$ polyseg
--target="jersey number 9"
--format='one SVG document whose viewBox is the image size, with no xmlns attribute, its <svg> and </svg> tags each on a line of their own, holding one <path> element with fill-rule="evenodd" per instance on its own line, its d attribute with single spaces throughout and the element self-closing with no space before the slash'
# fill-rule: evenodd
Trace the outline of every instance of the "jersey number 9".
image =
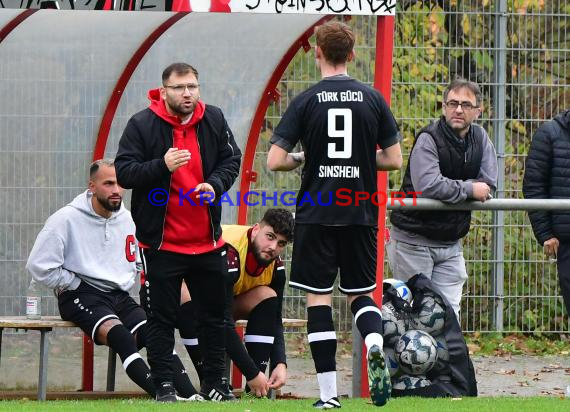
<svg viewBox="0 0 570 412">
<path fill-rule="evenodd" d="M 328 143 L 328 149 L 327 153 L 329 158 L 334 159 L 346 159 L 351 158 L 352 154 L 352 113 L 351 109 L 345 108 L 332 108 L 328 110 L 328 134 L 330 138 L 336 138 L 343 137 L 343 150 L 337 150 L 337 146 L 340 146 L 335 142 Z M 338 118 L 342 116 L 344 125 L 342 129 L 337 129 Z"/>
</svg>

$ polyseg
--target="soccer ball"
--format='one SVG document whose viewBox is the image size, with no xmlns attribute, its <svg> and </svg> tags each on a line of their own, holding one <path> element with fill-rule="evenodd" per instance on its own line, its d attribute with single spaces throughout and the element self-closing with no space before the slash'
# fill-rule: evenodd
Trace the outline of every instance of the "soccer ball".
<svg viewBox="0 0 570 412">
<path fill-rule="evenodd" d="M 394 308 L 392 304 L 388 302 L 382 306 L 381 310 L 382 316 L 383 333 L 383 337 L 385 344 L 393 348 L 395 344 L 403 333 L 406 331 L 406 324 L 403 318 L 400 317 Z"/>
<path fill-rule="evenodd" d="M 384 346 L 383 350 L 391 378 L 397 375 L 399 371 L 399 365 L 396 358 L 394 349 Z"/>
<path fill-rule="evenodd" d="M 409 330 L 402 335 L 398 341 L 395 348 L 395 354 L 401 369 L 405 373 L 416 375 L 422 375 L 427 373 L 434 366 L 437 361 L 437 343 L 433 337 L 427 333 L 419 330 Z"/>
<path fill-rule="evenodd" d="M 411 304 L 412 300 L 412 294 L 410 289 L 409 288 L 406 284 L 406 283 L 400 280 L 399 280 L 391 278 L 383 280 L 383 283 L 387 283 L 391 285 L 396 291 L 399 297 L 401 298 L 410 304 Z"/>
<path fill-rule="evenodd" d="M 443 300 L 438 296 L 432 293 L 427 292 L 423 297 L 420 303 L 420 309 L 418 313 L 410 319 L 413 328 L 426 332 L 434 336 L 441 334 L 444 330 L 445 320 L 445 310 Z"/>
<path fill-rule="evenodd" d="M 425 376 L 419 375 L 417 376 L 403 375 L 393 381 L 393 389 L 400 390 L 407 390 L 421 388 L 431 385 L 431 382 Z"/>
</svg>

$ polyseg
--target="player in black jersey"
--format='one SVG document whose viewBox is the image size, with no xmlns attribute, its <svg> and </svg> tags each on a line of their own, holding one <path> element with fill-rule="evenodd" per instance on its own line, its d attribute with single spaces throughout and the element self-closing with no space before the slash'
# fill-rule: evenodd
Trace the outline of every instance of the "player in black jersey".
<svg viewBox="0 0 570 412">
<path fill-rule="evenodd" d="M 322 80 L 295 98 L 287 109 L 272 138 L 267 163 L 271 170 L 291 171 L 305 162 L 301 186 L 297 200 L 296 219 L 290 286 L 306 291 L 308 312 L 308 337 L 320 387 L 320 398 L 313 406 L 325 409 L 339 407 L 336 385 L 336 339 L 331 308 L 333 284 L 340 268 L 340 290 L 347 295 L 356 324 L 366 343 L 370 392 L 375 405 L 384 405 L 390 396 L 391 385 L 382 350 L 381 314 L 371 295 L 376 286 L 375 279 L 377 240 L 378 198 L 373 195 L 377 190 L 377 170 L 391 170 L 400 168 L 402 164 L 399 130 L 394 118 L 381 94 L 347 75 L 347 64 L 354 59 L 354 35 L 350 27 L 340 21 L 333 21 L 316 28 L 316 60 L 321 72 Z M 303 152 L 290 153 L 299 141 L 302 146 Z"/>
</svg>

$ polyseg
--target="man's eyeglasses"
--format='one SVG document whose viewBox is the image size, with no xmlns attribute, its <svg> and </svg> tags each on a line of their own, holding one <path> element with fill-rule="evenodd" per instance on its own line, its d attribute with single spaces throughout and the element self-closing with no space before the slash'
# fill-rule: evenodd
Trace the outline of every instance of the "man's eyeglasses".
<svg viewBox="0 0 570 412">
<path fill-rule="evenodd" d="M 461 106 L 462 110 L 467 111 L 469 111 L 476 108 L 479 108 L 479 106 L 474 105 L 470 102 L 466 101 L 464 102 L 460 102 L 455 100 L 451 100 L 447 102 L 445 102 L 446 107 L 450 108 L 450 109 L 454 110 Z"/>
<path fill-rule="evenodd" d="M 190 93 L 194 92 L 199 88 L 199 84 L 194 83 L 190 83 L 188 84 L 184 84 L 168 85 L 164 85 L 165 88 L 169 88 L 175 92 L 176 93 L 183 94 L 187 88 Z"/>
</svg>

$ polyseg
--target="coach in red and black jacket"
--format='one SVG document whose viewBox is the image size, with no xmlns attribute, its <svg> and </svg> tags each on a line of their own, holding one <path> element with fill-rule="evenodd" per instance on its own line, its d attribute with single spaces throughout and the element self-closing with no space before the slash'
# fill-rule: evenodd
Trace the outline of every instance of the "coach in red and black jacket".
<svg viewBox="0 0 570 412">
<path fill-rule="evenodd" d="M 169 192 L 174 201 L 178 203 L 178 191 L 171 192 L 171 183 L 173 176 L 165 163 L 164 156 L 172 146 L 176 127 L 168 121 L 168 115 L 163 113 L 158 100 L 158 90 L 150 90 L 151 106 L 134 115 L 127 124 L 120 141 L 115 163 L 119 182 L 123 188 L 132 188 L 131 212 L 135 221 L 145 223 L 137 226 L 137 239 L 154 248 L 160 248 L 163 236 L 164 222 L 168 203 L 160 204 L 163 197 L 160 192 L 151 192 L 155 189 L 162 189 Z M 218 107 L 206 105 L 200 100 L 195 111 L 203 110 L 203 117 L 195 125 L 199 148 L 199 154 L 204 181 L 212 186 L 217 198 L 230 189 L 239 173 L 241 154 L 222 112 Z M 218 241 L 221 235 L 221 205 L 209 205 L 209 214 L 213 230 L 213 241 Z M 149 196 L 152 200 L 155 193 L 154 204 L 150 202 Z M 185 193 L 192 188 L 186 187 Z M 190 202 L 183 199 L 186 204 Z"/>
<path fill-rule="evenodd" d="M 206 399 L 229 400 L 234 398 L 223 376 L 225 364 L 224 313 L 226 304 L 224 284 L 227 273 L 226 249 L 221 234 L 221 206 L 216 205 L 218 199 L 231 187 L 239 173 L 241 154 L 221 110 L 200 100 L 198 73 L 195 68 L 185 63 L 174 63 L 165 69 L 162 76 L 162 87 L 149 91 L 150 107 L 134 115 L 129 121 L 120 140 L 115 162 L 118 182 L 124 187 L 133 189 L 131 207 L 146 277 L 145 285 L 149 294 L 147 302 L 142 302 L 148 316 L 148 356 L 158 401 L 174 401 L 173 372 L 170 367 L 174 342 L 174 329 L 182 279 L 186 282 L 196 304 L 201 333 L 200 337 L 205 349 L 204 357 L 205 365 L 201 392 Z"/>
</svg>

